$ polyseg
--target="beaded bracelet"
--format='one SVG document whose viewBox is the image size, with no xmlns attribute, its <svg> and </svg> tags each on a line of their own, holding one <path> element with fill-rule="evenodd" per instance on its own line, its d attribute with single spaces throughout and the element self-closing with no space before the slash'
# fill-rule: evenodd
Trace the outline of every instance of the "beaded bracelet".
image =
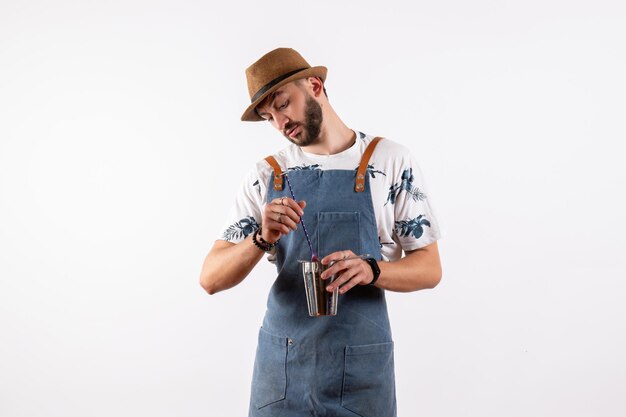
<svg viewBox="0 0 626 417">
<path fill-rule="evenodd" d="M 263 239 L 261 234 L 263 229 L 259 228 L 254 234 L 253 232 L 252 239 L 253 243 L 260 249 L 266 252 L 269 252 L 273 250 L 276 246 L 280 240 L 280 239 L 273 243 L 268 242 Z M 257 234 L 258 235 L 258 239 L 260 240 L 257 240 Z"/>
</svg>

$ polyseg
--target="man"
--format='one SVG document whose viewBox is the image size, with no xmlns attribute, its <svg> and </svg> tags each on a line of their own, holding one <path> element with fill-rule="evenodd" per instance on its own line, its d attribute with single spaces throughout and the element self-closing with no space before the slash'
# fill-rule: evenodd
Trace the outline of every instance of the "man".
<svg viewBox="0 0 626 417">
<path fill-rule="evenodd" d="M 268 297 L 267 311 L 260 331 L 253 376 L 249 416 L 342 416 L 391 417 L 396 415 L 393 345 L 383 290 L 406 292 L 435 287 L 442 276 L 437 246 L 440 233 L 426 196 L 419 169 L 406 148 L 389 140 L 376 138 L 348 128 L 329 104 L 324 85 L 328 69 L 320 66 L 312 67 L 293 49 L 279 48 L 263 56 L 246 70 L 251 103 L 241 117 L 245 121 L 267 121 L 293 143 L 278 153 L 259 162 L 242 187 L 225 230 L 205 259 L 200 278 L 201 285 L 210 294 L 233 287 L 244 279 L 267 251 L 279 271 Z M 297 261 L 310 259 L 312 255 L 301 227 L 304 220 L 314 252 L 320 255 L 322 264 L 334 264 L 322 274 L 322 278 L 337 277 L 326 287 L 329 292 L 339 287 L 339 308 L 336 316 L 308 317 L 302 276 Z M 300 201 L 292 200 L 287 181 Z"/>
</svg>

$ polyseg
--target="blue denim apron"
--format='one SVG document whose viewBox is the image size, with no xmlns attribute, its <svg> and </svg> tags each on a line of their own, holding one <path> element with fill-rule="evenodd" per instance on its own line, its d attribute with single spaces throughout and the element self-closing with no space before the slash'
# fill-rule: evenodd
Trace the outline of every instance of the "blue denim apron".
<svg viewBox="0 0 626 417">
<path fill-rule="evenodd" d="M 310 251 L 300 224 L 298 230 L 283 237 L 277 247 L 277 265 L 278 275 L 270 291 L 263 325 L 259 333 L 253 376 L 249 417 L 298 417 L 302 416 L 329 417 L 396 417 L 396 405 L 392 339 L 384 293 L 381 289 L 371 286 L 357 286 L 339 297 L 337 316 L 309 317 L 299 260 L 310 260 Z M 380 260 L 381 256 L 376 222 L 369 184 L 369 172 L 365 176 L 365 187 L 356 185 L 363 192 L 355 192 L 356 170 L 297 170 L 289 172 L 289 179 L 298 199 L 306 201 L 304 221 L 311 236 L 311 240 L 320 258 L 336 251 L 351 250 L 356 254 L 369 254 Z M 274 185 L 278 174 L 269 180 L 267 201 L 290 195 L 288 188 Z"/>
</svg>

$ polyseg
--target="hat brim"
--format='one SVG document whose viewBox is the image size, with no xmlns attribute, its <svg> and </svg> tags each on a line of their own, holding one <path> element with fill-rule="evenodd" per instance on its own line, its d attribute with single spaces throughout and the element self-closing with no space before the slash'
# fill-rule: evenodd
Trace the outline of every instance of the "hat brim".
<svg viewBox="0 0 626 417">
<path fill-rule="evenodd" d="M 324 83 L 327 73 L 327 68 L 323 66 L 316 66 L 301 71 L 283 80 L 282 80 L 267 91 L 250 104 L 241 117 L 241 121 L 263 121 L 264 119 L 258 115 L 255 109 L 267 96 L 282 86 L 288 83 L 296 80 L 313 76 L 314 77 L 319 77 Z"/>
</svg>

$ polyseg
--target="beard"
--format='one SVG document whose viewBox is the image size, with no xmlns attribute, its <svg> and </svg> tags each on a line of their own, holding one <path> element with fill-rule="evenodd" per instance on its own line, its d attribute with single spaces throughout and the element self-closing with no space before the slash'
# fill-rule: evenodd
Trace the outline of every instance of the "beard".
<svg viewBox="0 0 626 417">
<path fill-rule="evenodd" d="M 312 145 L 318 142 L 321 130 L 321 126 L 323 119 L 322 110 L 320 104 L 309 95 L 305 102 L 305 118 L 304 123 L 296 122 L 290 122 L 285 126 L 284 131 L 286 132 L 297 126 L 302 126 L 302 132 L 294 138 L 291 138 L 286 135 L 285 136 L 289 141 L 301 147 Z"/>
</svg>

